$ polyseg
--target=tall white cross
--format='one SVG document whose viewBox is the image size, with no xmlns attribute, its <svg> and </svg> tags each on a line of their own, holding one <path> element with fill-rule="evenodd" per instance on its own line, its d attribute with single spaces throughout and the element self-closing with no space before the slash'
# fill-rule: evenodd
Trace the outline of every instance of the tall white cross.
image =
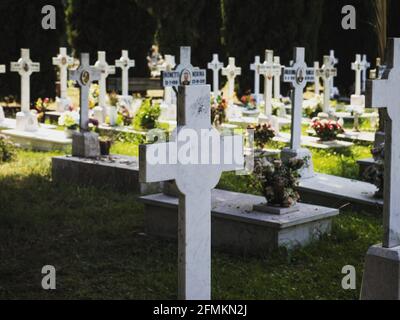
<svg viewBox="0 0 400 320">
<path fill-rule="evenodd" d="M 385 156 L 384 217 L 384 231 L 383 248 L 394 248 L 400 246 L 400 176 L 398 172 L 400 167 L 400 92 L 399 88 L 400 78 L 400 38 L 396 38 L 388 40 L 387 63 L 387 68 L 384 73 L 382 79 L 367 81 L 367 99 L 368 105 L 379 108 L 386 108 L 387 114 L 386 121 Z"/>
<path fill-rule="evenodd" d="M 321 80 L 319 69 L 320 71 L 320 65 L 319 61 L 315 61 L 314 64 L 315 76 L 315 80 L 314 84 L 315 88 L 315 95 L 318 96 L 320 95 L 320 89 L 321 91 L 320 82 L 320 78 Z"/>
<path fill-rule="evenodd" d="M 274 76 L 274 98 L 276 99 L 280 99 L 281 97 L 281 92 L 280 87 L 281 83 L 282 67 L 281 63 L 280 62 L 280 58 L 279 56 L 275 56 L 274 59 L 274 69 L 276 69 L 276 73 Z"/>
<path fill-rule="evenodd" d="M 191 61 L 191 47 L 180 47 L 180 64 L 172 71 L 166 71 L 162 72 L 162 81 L 163 87 L 173 87 L 176 92 L 180 85 L 206 85 L 206 71 L 192 66 Z"/>
<path fill-rule="evenodd" d="M 30 49 L 21 49 L 21 58 L 16 62 L 11 62 L 11 72 L 18 72 L 21 77 L 21 111 L 24 113 L 30 113 L 30 76 L 35 72 L 40 72 L 40 63 L 35 63 L 31 61 L 30 56 Z"/>
<path fill-rule="evenodd" d="M 333 78 L 337 76 L 337 70 L 332 64 L 332 59 L 328 56 L 324 56 L 324 60 L 323 58 L 324 63 L 322 67 L 317 74 L 319 77 L 323 79 L 324 85 L 324 99 L 323 108 L 325 113 L 329 113 L 330 106 L 331 92 L 331 88 L 330 84 Z"/>
<path fill-rule="evenodd" d="M 213 54 L 213 59 L 208 65 L 208 69 L 212 70 L 213 74 L 213 93 L 215 97 L 219 94 L 219 74 L 220 70 L 224 67 L 224 64 L 223 63 L 219 61 L 219 57 L 218 54 Z"/>
<path fill-rule="evenodd" d="M 357 53 L 355 62 L 352 63 L 352 70 L 356 71 L 355 72 L 355 94 L 356 96 L 360 96 L 361 94 L 361 80 L 363 65 L 360 54 L 358 54 Z"/>
<path fill-rule="evenodd" d="M 222 75 L 227 77 L 228 81 L 228 98 L 227 96 L 228 104 L 229 106 L 233 106 L 234 102 L 235 90 L 235 81 L 236 77 L 241 75 L 242 74 L 242 70 L 240 67 L 236 67 L 235 63 L 235 59 L 234 57 L 230 57 L 228 66 L 222 69 Z"/>
<path fill-rule="evenodd" d="M 367 56 L 365 53 L 362 57 L 362 92 L 365 93 L 366 89 L 367 76 L 368 72 L 367 72 L 370 67 L 371 67 L 371 63 L 367 61 Z"/>
<path fill-rule="evenodd" d="M 305 62 L 305 48 L 296 48 L 294 55 L 294 62 L 293 66 L 284 69 L 284 82 L 292 84 L 292 112 L 291 141 L 290 150 L 297 150 L 301 148 L 302 117 L 302 107 L 304 90 L 308 82 L 314 82 L 315 76 L 314 68 L 308 68 Z"/>
<path fill-rule="evenodd" d="M 139 153 L 140 181 L 145 183 L 174 180 L 181 194 L 179 200 L 178 241 L 178 258 L 179 298 L 189 300 L 208 300 L 211 296 L 211 191 L 217 184 L 223 172 L 243 169 L 244 162 L 243 153 L 243 139 L 238 136 L 227 136 L 221 137 L 218 131 L 211 126 L 210 117 L 210 86 L 206 85 L 199 86 L 180 86 L 178 90 L 178 126 L 172 135 L 174 137 L 172 142 L 140 146 Z"/>
<path fill-rule="evenodd" d="M 254 71 L 254 94 L 256 101 L 257 105 L 259 105 L 260 101 L 260 75 L 259 68 L 262 64 L 261 61 L 260 56 L 256 56 L 255 59 L 254 63 L 250 65 L 250 70 Z"/>
<path fill-rule="evenodd" d="M 74 63 L 74 59 L 67 54 L 67 48 L 61 47 L 58 56 L 53 58 L 53 65 L 57 66 L 59 68 L 60 84 L 60 98 L 62 99 L 66 99 L 68 98 L 67 94 L 68 82 L 68 67 Z"/>
<path fill-rule="evenodd" d="M 81 56 L 80 67 L 76 70 L 70 70 L 70 79 L 77 82 L 80 88 L 80 127 L 81 131 L 88 131 L 89 109 L 89 94 L 90 88 L 92 83 L 101 79 L 101 71 L 97 68 L 90 65 L 90 56 L 86 53 L 82 53 Z"/>
<path fill-rule="evenodd" d="M 128 50 L 122 50 L 122 55 L 120 59 L 115 61 L 115 66 L 121 69 L 122 73 L 122 96 L 126 97 L 129 96 L 129 69 L 135 67 L 135 60 L 131 60 L 129 57 L 129 53 Z"/>
<path fill-rule="evenodd" d="M 99 106 L 101 107 L 105 107 L 106 105 L 107 87 L 107 77 L 111 74 L 115 74 L 116 70 L 115 66 L 111 66 L 107 64 L 106 57 L 106 52 L 102 51 L 98 51 L 98 60 L 95 64 L 94 67 L 96 68 L 100 71 L 101 75 L 99 82 Z"/>
<path fill-rule="evenodd" d="M 330 50 L 330 56 L 329 54 L 330 59 L 330 63 L 332 67 L 336 67 L 338 65 L 339 61 L 335 56 L 335 52 L 334 50 Z M 330 80 L 330 90 L 331 98 L 333 98 L 335 89 L 334 79 L 333 76 Z"/>
<path fill-rule="evenodd" d="M 273 83 L 273 79 L 275 76 L 279 77 L 281 73 L 281 67 L 274 64 L 273 57 L 274 59 L 274 52 L 271 50 L 266 50 L 265 55 L 265 61 L 260 67 L 260 74 L 264 76 L 264 98 L 265 108 L 264 113 L 267 117 L 272 115 L 272 105 Z"/>
</svg>

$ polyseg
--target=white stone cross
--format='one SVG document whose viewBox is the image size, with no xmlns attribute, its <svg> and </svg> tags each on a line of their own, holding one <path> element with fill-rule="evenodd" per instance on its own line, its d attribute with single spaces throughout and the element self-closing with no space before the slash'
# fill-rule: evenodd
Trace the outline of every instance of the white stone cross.
<svg viewBox="0 0 400 320">
<path fill-rule="evenodd" d="M 235 59 L 234 57 L 230 57 L 228 66 L 222 69 L 222 75 L 227 77 L 228 81 L 228 96 L 227 98 L 229 107 L 234 105 L 235 85 L 235 79 L 236 77 L 241 75 L 242 74 L 242 70 L 240 67 L 236 67 Z"/>
<path fill-rule="evenodd" d="M 88 131 L 89 109 L 89 94 L 90 88 L 92 83 L 101 79 L 101 71 L 97 68 L 90 65 L 90 56 L 86 53 L 82 53 L 81 56 L 80 67 L 76 70 L 70 70 L 70 79 L 77 82 L 80 88 L 80 127 L 81 131 Z"/>
<path fill-rule="evenodd" d="M 323 79 L 324 85 L 324 95 L 323 112 L 325 113 L 329 113 L 330 106 L 331 92 L 331 88 L 330 84 L 333 78 L 337 76 L 337 70 L 332 64 L 332 59 L 328 56 L 324 56 L 324 60 L 323 61 L 324 63 L 321 69 L 320 68 L 316 75 Z"/>
<path fill-rule="evenodd" d="M 368 70 L 371 66 L 371 63 L 367 61 L 367 56 L 365 53 L 362 57 L 362 92 L 364 93 L 366 90 L 366 86 Z"/>
<path fill-rule="evenodd" d="M 115 74 L 116 70 L 115 66 L 111 66 L 107 64 L 106 57 L 106 52 L 102 51 L 98 51 L 98 61 L 95 63 L 94 67 L 98 69 L 100 71 L 101 75 L 99 82 L 99 106 L 103 108 L 106 107 L 107 85 L 106 80 L 107 82 L 107 77 L 111 74 Z"/>
<path fill-rule="evenodd" d="M 387 112 L 386 122 L 385 151 L 385 160 L 384 221 L 384 235 L 383 248 L 394 248 L 400 246 L 400 176 L 399 172 L 400 166 L 400 92 L 399 88 L 400 80 L 400 38 L 396 38 L 388 40 L 387 63 L 387 68 L 384 73 L 382 79 L 367 81 L 367 99 L 368 105 L 379 108 L 386 108 Z"/>
<path fill-rule="evenodd" d="M 178 240 L 178 257 L 179 299 L 192 300 L 209 300 L 211 296 L 211 191 L 217 184 L 223 172 L 243 169 L 244 164 L 243 153 L 243 138 L 238 136 L 220 136 L 219 132 L 211 126 L 210 117 L 210 85 L 192 86 L 180 86 L 178 90 L 178 127 L 174 132 L 172 142 L 140 146 L 139 155 L 140 181 L 147 183 L 174 180 L 181 194 L 179 199 Z"/>
<path fill-rule="evenodd" d="M 272 116 L 273 81 L 273 77 L 280 77 L 281 71 L 281 67 L 274 64 L 274 52 L 271 50 L 265 50 L 265 62 L 259 67 L 260 74 L 264 76 L 264 101 L 265 105 L 264 116 Z"/>
<path fill-rule="evenodd" d="M 191 61 L 191 47 L 180 47 L 180 64 L 172 71 L 166 71 L 162 72 L 162 81 L 163 87 L 173 87 L 176 92 L 180 85 L 206 85 L 206 71 L 192 66 Z"/>
<path fill-rule="evenodd" d="M 58 56 L 53 58 L 53 65 L 57 66 L 59 68 L 60 80 L 60 98 L 65 100 L 68 99 L 67 93 L 68 83 L 68 67 L 74 63 L 74 59 L 67 54 L 67 48 L 61 47 Z"/>
<path fill-rule="evenodd" d="M 274 69 L 276 69 L 276 73 L 274 76 L 274 98 L 276 99 L 280 99 L 281 97 L 281 92 L 280 87 L 281 83 L 282 67 L 281 63 L 280 62 L 280 58 L 279 56 L 275 56 L 274 59 Z"/>
<path fill-rule="evenodd" d="M 321 80 L 320 73 L 320 65 L 319 61 L 315 61 L 314 63 L 315 77 L 315 81 L 314 83 L 315 89 L 314 91 L 316 96 L 319 96 L 320 94 L 321 87 L 320 86 L 320 78 Z"/>
<path fill-rule="evenodd" d="M 21 57 L 18 62 L 11 62 L 11 72 L 18 72 L 21 77 L 21 111 L 26 114 L 30 112 L 30 76 L 35 72 L 40 72 L 40 63 L 35 63 L 31 61 L 30 56 L 30 49 L 21 49 Z"/>
<path fill-rule="evenodd" d="M 352 63 L 352 70 L 356 71 L 355 72 L 355 95 L 360 96 L 361 94 L 361 79 L 363 66 L 362 65 L 361 55 L 357 53 L 355 62 Z"/>
<path fill-rule="evenodd" d="M 339 61 L 335 56 L 335 52 L 334 50 L 330 50 L 330 63 L 332 67 L 336 67 L 337 64 L 338 66 Z M 330 81 L 330 91 L 331 97 L 332 99 L 335 93 L 335 89 L 334 78 L 331 78 Z"/>
<path fill-rule="evenodd" d="M 250 65 L 250 70 L 254 71 L 254 94 L 256 101 L 257 105 L 259 105 L 260 101 L 260 75 L 259 68 L 262 64 L 261 61 L 260 56 L 256 56 L 255 59 L 254 63 Z"/>
<path fill-rule="evenodd" d="M 165 87 L 164 90 L 164 102 L 169 106 L 170 106 L 176 103 L 176 97 L 175 93 L 171 87 Z M 171 55 L 165 55 L 165 61 L 164 66 L 166 71 L 170 72 L 171 71 L 176 67 L 175 56 Z"/>
<path fill-rule="evenodd" d="M 126 97 L 129 96 L 129 69 L 135 67 L 135 60 L 131 60 L 129 57 L 129 53 L 128 50 L 122 50 L 122 55 L 120 59 L 115 61 L 115 66 L 121 69 L 122 73 L 122 96 Z"/>
<path fill-rule="evenodd" d="M 220 70 L 224 67 L 224 64 L 223 63 L 219 61 L 219 57 L 218 54 L 213 54 L 213 59 L 208 65 L 208 69 L 212 70 L 213 74 L 213 93 L 214 97 L 217 97 L 219 93 L 219 74 Z"/>
<path fill-rule="evenodd" d="M 314 82 L 315 78 L 315 73 L 314 68 L 308 68 L 305 62 L 305 48 L 296 48 L 295 51 L 294 63 L 292 67 L 284 68 L 284 82 L 292 84 L 292 110 L 291 143 L 290 150 L 297 150 L 301 148 L 301 140 L 302 118 L 302 107 L 304 90 L 308 82 Z"/>
</svg>

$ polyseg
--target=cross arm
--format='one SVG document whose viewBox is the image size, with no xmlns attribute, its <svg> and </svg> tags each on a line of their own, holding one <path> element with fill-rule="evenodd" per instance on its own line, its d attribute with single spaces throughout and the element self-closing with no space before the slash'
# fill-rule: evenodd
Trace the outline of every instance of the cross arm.
<svg viewBox="0 0 400 320">
<path fill-rule="evenodd" d="M 143 183 L 163 182 L 164 181 L 175 180 L 177 176 L 177 162 L 176 143 L 169 142 L 171 143 L 159 143 L 147 145 L 139 145 L 139 181 Z"/>
</svg>

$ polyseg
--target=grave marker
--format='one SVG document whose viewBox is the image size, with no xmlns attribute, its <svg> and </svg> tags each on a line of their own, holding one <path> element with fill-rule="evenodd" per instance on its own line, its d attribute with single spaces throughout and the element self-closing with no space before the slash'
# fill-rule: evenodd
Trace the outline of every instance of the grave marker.
<svg viewBox="0 0 400 320">
<path fill-rule="evenodd" d="M 364 54 L 362 60 L 362 91 L 364 94 L 366 90 L 367 76 L 367 70 L 371 67 L 371 63 L 367 61 L 367 56 L 368 55 Z"/>
<path fill-rule="evenodd" d="M 40 72 L 40 64 L 32 62 L 30 58 L 30 49 L 21 49 L 21 57 L 18 62 L 11 62 L 11 72 L 18 72 L 21 78 L 21 112 L 18 113 L 16 119 L 17 125 L 16 123 L 17 130 L 24 131 L 31 131 L 33 132 L 38 130 L 38 126 L 37 119 L 36 115 L 31 113 L 30 108 L 30 78 L 32 74 L 36 72 Z"/>
<path fill-rule="evenodd" d="M 277 74 L 274 77 L 274 98 L 278 100 L 281 98 L 281 92 L 280 87 L 281 83 L 282 67 L 281 63 L 280 62 L 280 58 L 279 56 L 275 56 L 274 59 L 274 63 L 275 67 L 278 71 L 279 68 L 279 73 L 277 70 Z"/>
<path fill-rule="evenodd" d="M 235 62 L 235 58 L 231 57 L 230 56 L 228 66 L 222 69 L 222 75 L 227 77 L 228 81 L 228 96 L 227 98 L 229 107 L 234 105 L 235 89 L 235 79 L 236 77 L 241 75 L 242 71 L 241 67 L 236 67 Z"/>
<path fill-rule="evenodd" d="M 73 138 L 72 155 L 77 157 L 92 158 L 97 158 L 100 154 L 100 150 L 98 136 L 96 133 L 89 132 L 89 92 L 92 83 L 101 79 L 101 72 L 98 68 L 90 66 L 90 55 L 82 52 L 80 65 L 78 69 L 70 71 L 70 79 L 76 81 L 78 86 L 80 87 L 80 132 L 73 133 Z"/>
<path fill-rule="evenodd" d="M 103 108 L 107 107 L 106 106 L 107 86 L 106 82 L 109 75 L 117 73 L 116 72 L 116 70 L 115 66 L 111 66 L 107 64 L 106 57 L 106 52 L 102 51 L 98 51 L 98 61 L 94 64 L 96 65 L 93 66 L 99 70 L 101 74 L 99 82 L 99 106 Z"/>
<path fill-rule="evenodd" d="M 365 96 L 361 95 L 362 85 L 362 77 L 363 69 L 366 74 L 366 65 L 362 62 L 360 53 L 359 55 L 357 53 L 355 62 L 352 63 L 352 68 L 355 72 L 355 94 L 351 96 L 351 105 L 354 106 L 365 107 Z"/>
<path fill-rule="evenodd" d="M 323 112 L 325 113 L 329 113 L 330 106 L 331 92 L 330 93 L 331 88 L 330 84 L 333 78 L 337 76 L 337 70 L 332 64 L 332 59 L 328 56 L 324 56 L 324 63 L 322 67 L 317 74 L 319 77 L 323 79 L 324 85 L 324 93 Z"/>
<path fill-rule="evenodd" d="M 243 142 L 241 137 L 227 136 L 221 137 L 218 131 L 212 128 L 210 121 L 210 86 L 206 85 L 199 86 L 180 86 L 178 94 L 178 126 L 173 135 L 173 142 L 140 146 L 139 161 L 141 182 L 154 182 L 175 180 L 176 185 L 181 193 L 179 201 L 179 224 L 178 246 L 179 298 L 189 300 L 208 300 L 211 296 L 211 191 L 217 184 L 223 171 L 232 171 L 243 168 Z M 202 160 L 213 158 L 212 165 L 202 161 L 201 164 L 187 163 L 182 159 L 182 151 L 200 156 Z M 200 138 L 211 136 L 213 141 L 221 142 L 218 147 L 197 143 L 191 140 L 188 147 L 188 136 L 194 136 L 204 141 Z M 166 159 L 170 159 L 167 164 L 153 161 L 155 155 L 166 154 Z M 214 162 L 214 156 L 219 153 L 223 155 L 219 162 Z M 232 155 L 239 160 L 238 163 L 228 161 Z"/>
<path fill-rule="evenodd" d="M 213 74 L 213 93 L 214 97 L 217 97 L 219 94 L 219 74 L 220 70 L 224 67 L 223 63 L 219 61 L 219 57 L 218 54 L 214 54 L 213 56 L 213 60 L 208 64 L 208 69 L 212 70 Z"/>
<path fill-rule="evenodd" d="M 206 85 L 206 71 L 192 66 L 191 61 L 191 47 L 180 47 L 180 64 L 172 71 L 166 71 L 162 72 L 162 83 L 163 87 L 173 87 L 176 92 L 177 92 L 179 85 Z"/>
<path fill-rule="evenodd" d="M 69 98 L 67 93 L 68 85 L 68 67 L 74 63 L 74 59 L 67 54 L 67 48 L 61 47 L 58 56 L 52 59 L 53 65 L 58 67 L 59 71 L 60 91 L 60 96 L 57 100 L 57 111 L 62 112 L 66 111 L 69 106 L 71 102 Z"/>
<path fill-rule="evenodd" d="M 284 67 L 284 82 L 291 84 L 292 88 L 291 98 L 292 102 L 292 119 L 290 148 L 287 148 L 282 151 L 282 159 L 287 160 L 291 158 L 309 159 L 308 167 L 303 169 L 302 178 L 308 178 L 314 176 L 311 155 L 308 149 L 301 149 L 302 123 L 302 110 L 304 89 L 308 83 L 315 81 L 315 73 L 314 68 L 308 68 L 305 62 L 305 48 L 296 48 L 294 54 L 294 64 L 290 67 Z"/>
<path fill-rule="evenodd" d="M 257 105 L 257 107 L 260 103 L 260 75 L 259 68 L 262 64 L 261 63 L 260 56 L 256 56 L 255 59 L 254 63 L 250 65 L 250 70 L 254 71 L 254 95 Z"/>
<path fill-rule="evenodd" d="M 320 80 L 321 78 L 319 70 L 320 70 L 320 64 L 317 60 L 315 63 L 314 61 L 315 78 L 314 85 L 315 89 L 314 91 L 316 96 L 319 96 L 320 94 L 321 87 L 320 86 Z"/>
<path fill-rule="evenodd" d="M 164 90 L 164 102 L 169 106 L 176 104 L 176 96 L 172 88 L 170 87 L 165 87 Z M 175 68 L 176 64 L 175 60 L 175 56 L 171 55 L 165 55 L 165 71 L 171 72 L 169 71 L 171 71 Z"/>
<path fill-rule="evenodd" d="M 332 99 L 336 96 L 338 96 L 339 95 L 339 91 L 337 87 L 336 89 L 334 82 L 334 78 L 333 77 L 330 81 L 330 94 Z M 330 50 L 330 63 L 332 67 L 335 67 L 339 64 L 339 60 L 335 57 L 335 52 L 334 50 Z"/>
<path fill-rule="evenodd" d="M 279 77 L 281 73 L 281 67 L 274 64 L 273 57 L 274 59 L 274 52 L 271 50 L 265 50 L 265 62 L 259 67 L 260 74 L 264 76 L 264 102 L 265 104 L 264 115 L 268 117 L 272 116 L 272 110 L 273 78 L 275 77 Z"/>
<path fill-rule="evenodd" d="M 400 38 L 395 38 L 388 41 L 387 58 L 387 67 L 381 79 L 373 80 L 367 82 L 367 97 L 368 105 L 379 108 L 384 108 L 386 113 L 385 120 L 386 135 L 385 140 L 385 167 L 384 208 L 383 212 L 384 228 L 383 245 L 372 247 L 367 254 L 366 264 L 361 298 L 365 300 L 400 300 L 400 196 L 399 192 L 400 188 L 400 176 L 398 173 L 400 166 L 400 94 L 399 86 L 400 80 Z"/>
<path fill-rule="evenodd" d="M 126 98 L 127 97 L 129 96 L 129 69 L 135 67 L 135 60 L 131 60 L 129 57 L 129 53 L 128 50 L 122 50 L 122 55 L 120 59 L 115 61 L 115 65 L 116 67 L 121 69 L 122 77 L 122 96 Z"/>
</svg>

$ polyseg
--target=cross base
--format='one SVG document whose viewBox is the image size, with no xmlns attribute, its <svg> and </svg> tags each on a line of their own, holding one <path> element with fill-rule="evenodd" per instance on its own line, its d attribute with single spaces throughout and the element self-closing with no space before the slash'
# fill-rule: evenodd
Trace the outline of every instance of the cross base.
<svg viewBox="0 0 400 320">
<path fill-rule="evenodd" d="M 351 98 L 351 106 L 360 107 L 365 108 L 365 96 L 363 95 L 352 95 Z"/>
<path fill-rule="evenodd" d="M 367 254 L 361 294 L 361 300 L 400 300 L 400 247 L 390 249 L 384 248 L 379 245 L 370 248 Z"/>
<path fill-rule="evenodd" d="M 288 148 L 284 148 L 286 149 L 283 149 L 281 154 L 281 158 L 283 162 L 286 162 L 293 158 L 298 159 L 304 160 L 306 162 L 303 168 L 299 171 L 302 180 L 303 179 L 307 179 L 311 178 L 315 176 L 311 152 L 307 149 L 303 148 L 301 148 L 294 150 Z"/>
<path fill-rule="evenodd" d="M 29 111 L 30 112 L 18 112 L 16 116 L 16 129 L 19 131 L 31 132 L 35 132 L 39 130 L 38 120 L 37 119 L 37 115 Z"/>
<path fill-rule="evenodd" d="M 76 157 L 89 158 L 96 158 L 100 157 L 100 149 L 99 138 L 98 134 L 91 132 L 74 132 L 72 138 L 72 156 Z"/>
<path fill-rule="evenodd" d="M 57 97 L 56 100 L 57 108 L 57 112 L 64 112 L 68 111 L 72 103 L 71 99 L 67 98 L 61 98 Z"/>
</svg>

